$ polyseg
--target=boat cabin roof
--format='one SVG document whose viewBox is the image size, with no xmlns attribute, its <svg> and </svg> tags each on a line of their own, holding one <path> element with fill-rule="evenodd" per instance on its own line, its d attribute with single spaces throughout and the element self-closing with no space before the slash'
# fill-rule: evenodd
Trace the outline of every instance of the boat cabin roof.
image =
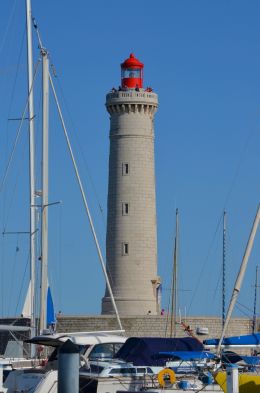
<svg viewBox="0 0 260 393">
<path fill-rule="evenodd" d="M 124 343 L 127 338 L 119 335 L 121 331 L 113 331 L 109 332 L 103 331 L 105 332 L 84 332 L 64 333 L 60 333 L 44 335 L 37 336 L 25 341 L 27 342 L 40 345 L 47 346 L 56 347 L 60 346 L 69 339 L 76 345 L 93 345 L 105 343 Z"/>
</svg>

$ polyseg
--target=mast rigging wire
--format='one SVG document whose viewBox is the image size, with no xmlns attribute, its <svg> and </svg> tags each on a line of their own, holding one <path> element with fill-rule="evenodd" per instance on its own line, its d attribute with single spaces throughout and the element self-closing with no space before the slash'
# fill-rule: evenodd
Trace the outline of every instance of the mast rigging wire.
<svg viewBox="0 0 260 393">
<path fill-rule="evenodd" d="M 11 95 L 9 103 L 8 112 L 7 110 L 8 115 L 8 119 L 10 117 L 11 109 L 13 101 L 15 89 L 16 88 L 18 73 L 19 68 L 21 64 L 22 49 L 23 49 L 25 34 L 25 28 L 23 34 L 19 52 L 18 57 L 14 80 L 13 85 L 11 89 Z M 4 231 L 5 223 L 8 219 L 8 210 L 10 209 L 11 203 L 9 204 L 9 208 L 5 207 L 6 203 L 5 198 L 3 202 L 2 208 L 3 208 L 2 216 L 3 226 L 3 233 Z M 8 150 L 8 142 L 9 126 L 10 122 L 7 122 L 6 135 L 7 136 L 6 141 L 6 147 L 5 152 L 9 151 Z M 1 259 L 3 264 L 4 264 L 3 254 Z M 2 42 L 2 46 L 0 50 L 0 54 L 3 47 L 3 40 Z M 4 283 L 2 281 L 2 288 L 4 287 Z M 2 294 L 2 300 L 4 297 L 3 292 Z M 5 154 L 5 160 L 6 162 L 6 158 L 7 154 Z M 17 180 L 16 178 L 16 183 L 14 184 L 17 184 Z M 13 12 L 14 14 L 14 10 L 13 8 Z"/>
<path fill-rule="evenodd" d="M 212 248 L 215 242 L 216 236 L 219 230 L 220 225 L 222 220 L 222 212 L 220 216 L 221 217 L 219 217 L 215 231 L 211 242 L 206 255 L 204 262 L 200 271 L 199 278 L 197 282 L 197 284 L 193 293 L 193 295 L 188 308 L 187 312 L 189 313 L 193 303 L 197 295 L 198 290 L 200 285 L 205 268 L 210 256 Z"/>
<path fill-rule="evenodd" d="M 18 243 L 19 235 L 17 235 L 16 243 L 16 247 L 14 255 L 14 259 L 12 269 L 11 277 L 15 278 L 13 277 L 17 276 L 15 275 L 17 259 L 18 255 L 19 249 Z M 10 315 L 10 308 L 11 306 L 10 301 L 11 303 L 13 289 L 14 279 L 12 279 L 10 285 L 8 289 L 9 289 L 9 294 L 8 298 L 9 300 L 7 308 L 7 315 Z"/>
<path fill-rule="evenodd" d="M 248 149 L 250 140 L 255 132 L 256 131 L 252 130 L 248 133 L 244 146 L 244 147 L 240 155 L 236 169 L 234 173 L 233 178 L 231 182 L 231 185 L 227 193 L 227 195 L 224 204 L 224 209 L 225 211 L 228 204 L 233 190 L 236 182 L 238 178 L 239 174 L 246 152 Z"/>
<path fill-rule="evenodd" d="M 2 277 L 4 277 L 5 276 L 4 271 L 4 265 L 6 265 L 6 258 L 4 250 L 4 236 L 7 235 L 12 234 L 10 235 L 17 234 L 15 235 L 27 234 L 30 232 L 26 231 L 22 231 L 16 232 L 18 231 L 12 232 L 8 231 L 7 233 L 6 228 L 8 224 L 9 218 L 9 217 L 14 200 L 15 195 L 17 191 L 18 181 L 21 177 L 22 166 L 20 165 L 17 172 L 15 181 L 12 193 L 8 199 L 9 204 L 6 206 L 5 211 L 5 216 L 3 219 L 2 244 L 3 252 L 1 256 L 2 269 L 3 271 Z M 2 310 L 4 307 L 3 300 L 7 298 L 9 299 L 9 303 L 6 311 L 8 315 L 10 308 L 10 299 L 13 298 L 12 289 L 10 290 L 10 296 L 6 296 L 7 289 L 5 287 L 5 282 L 6 281 L 2 280 Z M 15 260 L 13 266 L 13 270 L 14 272 L 16 268 L 15 266 L 17 263 L 16 259 L 17 253 L 15 255 Z M 24 144 L 23 148 L 22 157 L 24 157 L 25 149 L 26 145 Z M 11 280 L 11 288 L 12 288 L 13 280 Z M 14 273 L 10 276 L 14 278 Z M 18 299 L 20 299 L 20 296 L 18 296 Z"/>
<path fill-rule="evenodd" d="M 25 282 L 26 272 L 27 272 L 30 259 L 30 255 L 28 252 L 27 260 L 24 271 L 22 278 L 22 279 L 19 292 L 18 297 L 18 298 L 15 309 L 15 315 L 17 315 L 18 309 L 20 302 L 20 301 L 22 297 L 22 290 L 24 286 Z"/>
<path fill-rule="evenodd" d="M 77 133 L 74 134 L 78 149 L 82 158 L 82 161 L 85 167 L 87 176 L 94 193 L 96 200 L 97 205 L 101 215 L 103 227 L 106 228 L 106 226 L 104 214 L 104 210 L 100 201 L 100 199 L 92 176 L 84 153 L 82 148 L 82 144 L 79 139 Z M 71 114 L 67 100 L 59 78 L 57 74 L 53 64 L 52 65 L 52 70 L 57 81 L 60 92 L 67 112 L 71 123 L 72 124 L 72 128 L 76 129 L 75 123 Z"/>
<path fill-rule="evenodd" d="M 17 191 L 18 181 L 20 179 L 20 175 L 22 170 L 22 166 L 20 165 L 16 174 L 16 180 L 15 178 L 14 186 L 12 191 L 12 195 L 10 195 L 9 200 L 9 204 L 5 209 L 5 216 L 3 219 L 3 234 L 6 234 L 6 228 L 9 220 L 9 216 L 11 211 L 11 208 L 13 204 L 16 191 Z M 25 149 L 26 145 L 24 144 L 22 153 L 21 157 L 23 158 L 25 153 Z M 7 203 L 6 204 L 7 206 Z"/>
<path fill-rule="evenodd" d="M 226 210 L 230 200 L 234 187 L 236 183 L 242 166 L 243 160 L 245 156 L 249 146 L 249 144 L 256 130 L 252 129 L 247 135 L 246 140 L 245 140 L 243 149 L 239 157 L 238 161 L 233 177 L 231 181 L 231 185 L 227 191 L 226 196 L 224 200 L 224 211 Z M 217 222 L 216 230 L 215 231 L 211 242 L 206 255 L 205 260 L 201 269 L 199 277 L 198 282 L 195 288 L 194 295 L 191 300 L 190 304 L 188 308 L 188 312 L 190 312 L 190 310 L 197 295 L 198 289 L 200 285 L 202 277 L 203 272 L 204 274 L 205 267 L 208 262 L 209 257 L 211 252 L 211 248 L 212 248 L 215 241 L 216 236 L 220 226 L 223 214 L 223 212 L 222 212 Z"/>
<path fill-rule="evenodd" d="M 17 5 L 17 0 L 16 0 L 13 5 L 13 7 L 11 11 L 10 15 L 8 19 L 7 25 L 4 33 L 3 36 L 0 46 L 0 55 L 2 51 L 5 44 L 5 43 L 8 33 L 13 17 L 14 17 L 15 9 Z"/>
<path fill-rule="evenodd" d="M 104 215 L 104 210 L 100 201 L 100 199 L 98 195 L 97 190 L 92 177 L 84 154 L 81 146 L 82 146 L 77 136 L 77 134 L 75 134 L 76 141 L 83 160 L 83 162 L 86 168 L 86 172 L 94 192 L 101 215 L 104 228 L 106 227 L 106 225 Z M 73 127 L 75 130 L 75 124 L 72 117 L 62 86 L 55 67 L 53 63 L 52 62 L 50 66 L 51 68 L 54 76 L 57 81 L 64 103 L 66 109 Z M 39 43 L 39 47 L 43 49 L 43 46 L 39 29 L 35 18 L 33 16 L 33 19 L 32 17 L 34 29 L 35 28 Z M 50 58 L 50 53 L 49 56 Z"/>
<path fill-rule="evenodd" d="M 12 88 L 10 101 L 8 111 L 8 120 L 9 120 L 11 109 L 13 101 L 14 95 L 15 90 L 18 76 L 18 71 L 21 65 L 21 60 L 23 48 L 25 36 L 25 31 L 24 29 L 22 40 L 18 57 L 18 59 L 16 67 L 15 76 Z"/>
<path fill-rule="evenodd" d="M 26 103 L 22 116 L 16 135 L 12 150 L 10 155 L 9 158 L 7 165 L 5 169 L 4 175 L 0 185 L 0 193 L 2 192 L 5 185 L 6 180 L 10 167 L 11 163 L 13 159 L 14 155 L 21 131 L 23 123 L 27 110 L 29 101 L 29 97 L 33 87 L 38 68 L 40 61 L 41 60 L 38 60 L 35 71 L 32 85 L 27 98 Z"/>
<path fill-rule="evenodd" d="M 111 302 L 115 311 L 116 316 L 118 324 L 121 330 L 123 329 L 114 298 L 111 287 L 110 283 L 111 277 L 109 279 L 110 272 L 106 268 L 103 258 L 102 254 L 96 234 L 92 219 L 88 205 L 80 176 L 79 175 L 78 168 L 74 156 L 69 138 L 59 103 L 56 92 L 51 75 L 49 73 L 49 78 L 54 97 L 58 111 L 65 137 L 66 141 L 73 164 L 75 173 L 80 189 L 82 197 L 87 214 L 89 221 L 92 234 L 93 235 L 98 254 L 100 263 L 105 277 L 108 290 L 110 296 Z M 35 18 L 33 18 L 33 22 L 38 38 L 40 50 L 44 50 L 40 34 Z M 53 64 L 51 69 L 55 69 Z M 56 77 L 56 72 L 54 76 Z"/>
</svg>

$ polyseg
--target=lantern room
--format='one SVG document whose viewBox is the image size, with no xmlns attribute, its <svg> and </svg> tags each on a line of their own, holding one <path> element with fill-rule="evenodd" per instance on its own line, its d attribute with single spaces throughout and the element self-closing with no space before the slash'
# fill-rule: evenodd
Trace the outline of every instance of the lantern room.
<svg viewBox="0 0 260 393">
<path fill-rule="evenodd" d="M 121 87 L 124 88 L 128 88 L 132 89 L 137 88 L 142 88 L 143 86 L 143 69 L 144 65 L 131 53 L 129 58 L 124 61 L 121 65 Z"/>
</svg>

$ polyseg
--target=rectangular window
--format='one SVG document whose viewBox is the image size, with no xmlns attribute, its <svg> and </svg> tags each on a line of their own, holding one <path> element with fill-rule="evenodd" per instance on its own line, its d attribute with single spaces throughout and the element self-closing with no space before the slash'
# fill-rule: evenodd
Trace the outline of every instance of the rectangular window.
<svg viewBox="0 0 260 393">
<path fill-rule="evenodd" d="M 129 203 L 122 203 L 122 214 L 124 215 L 128 215 L 129 213 Z"/>
<path fill-rule="evenodd" d="M 123 255 L 128 255 L 129 253 L 129 244 L 127 243 L 123 243 L 122 247 Z"/>
<path fill-rule="evenodd" d="M 127 163 L 123 163 L 122 166 L 122 174 L 124 175 L 128 175 L 129 173 L 129 164 Z"/>
</svg>

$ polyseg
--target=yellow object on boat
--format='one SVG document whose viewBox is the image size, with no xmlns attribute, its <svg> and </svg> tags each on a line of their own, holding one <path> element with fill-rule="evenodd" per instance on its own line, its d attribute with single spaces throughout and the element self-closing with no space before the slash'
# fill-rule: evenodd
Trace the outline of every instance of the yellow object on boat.
<svg viewBox="0 0 260 393">
<path fill-rule="evenodd" d="M 176 378 L 175 373 L 172 369 L 168 368 L 166 368 L 162 370 L 158 373 L 158 381 L 161 387 L 167 387 L 168 384 L 172 384 L 171 385 L 176 382 Z"/>
<path fill-rule="evenodd" d="M 239 374 L 239 393 L 259 393 L 260 391 L 260 375 L 253 374 L 249 373 L 243 373 Z M 226 372 L 222 371 L 221 372 L 217 372 L 214 376 L 215 380 L 224 392 L 227 393 Z"/>
</svg>

